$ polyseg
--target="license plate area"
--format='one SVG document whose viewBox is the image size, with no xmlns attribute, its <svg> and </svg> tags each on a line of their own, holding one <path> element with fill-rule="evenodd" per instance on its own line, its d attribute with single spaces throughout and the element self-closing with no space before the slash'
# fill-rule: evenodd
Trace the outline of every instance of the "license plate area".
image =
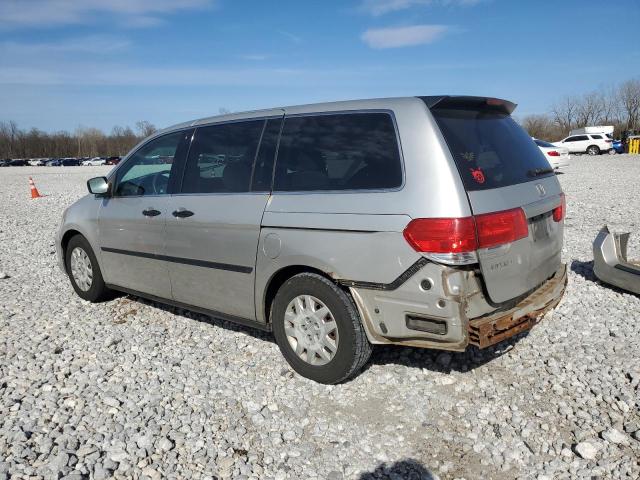
<svg viewBox="0 0 640 480">
<path fill-rule="evenodd" d="M 532 232 L 534 242 L 547 241 L 552 233 L 550 231 L 549 220 L 551 217 L 551 212 L 550 212 L 531 218 L 530 225 Z"/>
</svg>

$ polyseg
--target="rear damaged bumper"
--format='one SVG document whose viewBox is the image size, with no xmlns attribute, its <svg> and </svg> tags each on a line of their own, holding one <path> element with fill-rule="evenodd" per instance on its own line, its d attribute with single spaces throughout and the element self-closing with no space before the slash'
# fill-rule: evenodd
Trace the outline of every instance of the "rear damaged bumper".
<svg viewBox="0 0 640 480">
<path fill-rule="evenodd" d="M 489 304 L 483 291 L 481 278 L 470 270 L 463 271 L 429 262 L 397 289 L 386 291 L 351 287 L 350 291 L 358 308 L 369 342 L 376 344 L 388 344 L 455 351 L 464 351 L 469 344 L 484 348 L 529 329 L 541 320 L 543 315 L 558 304 L 564 293 L 567 281 L 566 265 L 562 263 L 551 278 L 509 310 L 496 311 L 496 307 Z M 427 279 L 431 288 L 425 290 L 421 285 Z"/>
<path fill-rule="evenodd" d="M 547 312 L 555 307 L 560 301 L 566 289 L 567 281 L 566 264 L 562 264 L 553 276 L 545 283 L 510 310 L 483 317 L 470 320 L 468 324 L 468 331 L 469 343 L 483 349 L 530 329 L 540 321 Z"/>
<path fill-rule="evenodd" d="M 594 273 L 598 279 L 604 282 L 639 295 L 640 295 L 640 262 L 631 262 L 627 260 L 627 246 L 630 233 L 611 233 L 606 225 L 600 231 L 593 243 L 594 265 Z"/>
</svg>

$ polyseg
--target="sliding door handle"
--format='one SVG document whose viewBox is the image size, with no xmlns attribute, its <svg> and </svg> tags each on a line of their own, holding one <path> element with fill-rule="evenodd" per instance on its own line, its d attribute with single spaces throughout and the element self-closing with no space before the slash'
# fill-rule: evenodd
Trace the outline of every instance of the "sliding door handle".
<svg viewBox="0 0 640 480">
<path fill-rule="evenodd" d="M 157 210 L 152 208 L 148 208 L 148 209 L 143 210 L 142 214 L 145 216 L 149 217 L 153 217 L 157 216 L 161 214 L 161 212 Z"/>
<path fill-rule="evenodd" d="M 173 211 L 172 214 L 174 217 L 181 218 L 186 218 L 194 215 L 194 212 L 187 210 L 183 209 L 180 209 Z"/>
</svg>

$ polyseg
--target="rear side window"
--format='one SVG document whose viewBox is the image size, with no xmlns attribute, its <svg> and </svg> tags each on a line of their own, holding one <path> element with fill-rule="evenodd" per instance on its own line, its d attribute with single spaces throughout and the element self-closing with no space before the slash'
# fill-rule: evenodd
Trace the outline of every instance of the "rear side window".
<svg viewBox="0 0 640 480">
<path fill-rule="evenodd" d="M 433 109 L 432 112 L 445 139 L 459 171 L 466 189 L 470 191 L 497 188 L 522 183 L 553 174 L 553 169 L 548 173 L 542 173 L 551 167 L 537 146 L 523 129 L 507 114 L 489 111 L 454 109 Z"/>
<path fill-rule="evenodd" d="M 263 128 L 265 124 L 264 120 L 244 121 L 214 125 L 198 128 L 193 139 L 185 169 L 181 193 L 215 193 L 248 192 L 249 188 L 253 164 Z"/>
<path fill-rule="evenodd" d="M 592 139 L 602 139 L 602 136 L 600 135 L 591 135 Z"/>
<path fill-rule="evenodd" d="M 274 191 L 364 190 L 398 188 L 402 183 L 402 169 L 395 129 L 391 116 L 386 113 L 365 113 L 325 114 L 285 118 L 284 126 L 279 145 L 275 171 Z"/>
</svg>

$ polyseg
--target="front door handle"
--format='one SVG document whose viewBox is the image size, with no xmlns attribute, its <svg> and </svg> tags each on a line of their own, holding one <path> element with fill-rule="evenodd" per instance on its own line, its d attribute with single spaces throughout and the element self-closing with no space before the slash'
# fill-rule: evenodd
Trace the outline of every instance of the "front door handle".
<svg viewBox="0 0 640 480">
<path fill-rule="evenodd" d="M 179 218 L 184 218 L 189 217 L 194 215 L 194 212 L 187 210 L 183 209 L 179 209 L 172 212 L 172 216 Z"/>
<path fill-rule="evenodd" d="M 161 212 L 157 210 L 152 208 L 148 208 L 148 209 L 143 210 L 142 214 L 145 216 L 149 217 L 153 217 L 157 216 L 161 214 Z"/>
</svg>

